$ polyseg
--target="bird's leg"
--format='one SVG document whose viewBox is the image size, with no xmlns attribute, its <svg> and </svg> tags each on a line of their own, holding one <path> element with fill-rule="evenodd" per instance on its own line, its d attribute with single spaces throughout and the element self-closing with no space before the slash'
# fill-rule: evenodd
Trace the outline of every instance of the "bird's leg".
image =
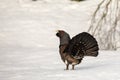
<svg viewBox="0 0 120 80">
<path fill-rule="evenodd" d="M 72 70 L 74 70 L 74 65 L 72 65 Z"/>
<path fill-rule="evenodd" d="M 69 70 L 69 64 L 66 64 L 66 70 Z"/>
</svg>

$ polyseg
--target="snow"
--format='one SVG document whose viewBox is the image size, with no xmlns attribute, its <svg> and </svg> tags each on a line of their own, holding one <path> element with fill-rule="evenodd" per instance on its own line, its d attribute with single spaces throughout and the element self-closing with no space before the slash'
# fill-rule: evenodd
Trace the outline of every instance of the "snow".
<svg viewBox="0 0 120 80">
<path fill-rule="evenodd" d="M 56 30 L 61 29 L 66 30 L 69 34 L 70 32 L 71 37 L 81 32 L 86 31 L 88 29 L 92 13 L 95 9 L 97 5 L 101 0 L 89 0 L 83 1 L 79 3 L 66 0 L 39 0 L 35 2 L 33 2 L 29 0 L 12 0 L 14 1 L 6 0 L 0 0 L 0 80 L 49 80 L 47 79 L 54 80 L 89 80 L 120 80 L 120 68 L 119 70 L 120 64 L 120 51 L 100 51 L 98 57 L 85 57 L 81 64 L 77 65 L 74 70 L 69 70 L 67 71 L 63 69 L 65 69 L 65 65 L 60 58 L 58 47 L 59 45 L 59 41 L 57 37 L 55 36 Z"/>
<path fill-rule="evenodd" d="M 30 46 L 39 47 L 46 47 L 46 46 L 50 48 L 52 47 L 56 47 L 58 41 L 57 40 L 56 35 L 55 37 L 56 30 L 61 29 L 63 29 L 67 31 L 72 36 L 84 31 L 87 31 L 87 29 L 89 26 L 89 21 L 93 11 L 91 9 L 95 10 L 95 7 L 99 1 L 93 0 L 97 3 L 89 4 L 91 1 L 87 0 L 89 1 L 81 2 L 82 3 L 71 2 L 67 0 L 53 0 L 55 1 L 49 0 L 39 0 L 35 2 L 33 2 L 29 0 L 16 0 L 12 1 L 8 0 L 1 0 L 0 7 L 0 42 L 1 46 L 21 46 L 26 47 Z M 86 5 L 87 3 L 87 7 Z"/>
<path fill-rule="evenodd" d="M 88 80 L 86 79 L 95 80 L 120 80 L 120 75 L 119 77 L 120 71 L 120 56 L 119 51 L 100 51 L 99 54 L 101 54 L 97 57 L 85 57 L 81 64 L 77 65 L 75 68 L 75 70 L 69 70 L 67 71 L 63 69 L 65 69 L 65 65 L 60 58 L 57 48 L 56 50 L 53 49 L 49 50 L 38 48 L 18 48 L 14 49 L 10 48 L 4 48 L 0 50 L 1 54 L 0 59 L 0 80 L 49 80 L 47 79 L 54 80 L 64 80 L 62 79 L 71 80 L 77 80 L 81 79 Z"/>
</svg>

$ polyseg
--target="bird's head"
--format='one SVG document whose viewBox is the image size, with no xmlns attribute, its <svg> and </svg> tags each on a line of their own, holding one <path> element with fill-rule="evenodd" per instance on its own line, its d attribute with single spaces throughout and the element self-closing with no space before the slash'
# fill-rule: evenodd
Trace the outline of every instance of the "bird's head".
<svg viewBox="0 0 120 80">
<path fill-rule="evenodd" d="M 70 38 L 69 34 L 62 30 L 57 30 L 56 36 L 59 37 L 60 41 L 60 45 L 69 44 Z"/>
<path fill-rule="evenodd" d="M 65 34 L 65 31 L 61 30 L 57 30 L 56 33 L 57 31 L 56 36 L 60 38 Z"/>
</svg>

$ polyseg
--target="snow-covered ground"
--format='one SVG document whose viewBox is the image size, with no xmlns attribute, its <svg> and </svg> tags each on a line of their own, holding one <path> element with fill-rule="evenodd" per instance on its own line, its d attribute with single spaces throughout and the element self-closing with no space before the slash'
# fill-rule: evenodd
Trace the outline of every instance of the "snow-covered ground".
<svg viewBox="0 0 120 80">
<path fill-rule="evenodd" d="M 4 47 L 9 46 L 21 46 L 26 47 L 30 46 L 39 47 L 46 47 L 46 46 L 50 48 L 53 47 L 55 48 L 58 43 L 56 36 L 55 37 L 56 30 L 61 29 L 63 29 L 70 33 L 71 36 L 75 35 L 81 32 L 86 31 L 89 26 L 90 21 L 92 13 L 96 7 L 96 5 L 101 1 L 99 0 L 89 0 L 84 2 L 84 1 L 79 3 L 68 1 L 70 0 L 39 0 L 35 2 L 33 2 L 30 0 L 16 0 L 12 1 L 8 0 L 0 0 L 0 45 Z"/>
<path fill-rule="evenodd" d="M 54 80 L 92 80 L 120 80 L 120 75 L 119 77 L 120 71 L 120 52 L 118 51 L 100 51 L 99 56 L 95 58 L 93 57 L 85 57 L 82 63 L 76 66 L 75 69 L 76 70 L 71 70 L 67 71 L 63 69 L 65 69 L 65 65 L 60 58 L 57 48 L 56 50 L 52 49 L 50 50 L 38 48 L 2 48 L 0 51 L 1 56 L 0 57 L 0 80 L 49 80 L 47 79 Z"/>
<path fill-rule="evenodd" d="M 73 36 L 80 32 L 87 31 L 90 21 L 92 13 L 95 9 L 97 5 L 101 0 L 87 0 L 79 3 L 75 2 L 71 2 L 67 0 L 39 0 L 35 2 L 33 2 L 30 0 L 0 0 L 0 80 L 49 80 L 47 79 L 54 80 L 89 80 L 120 80 L 120 75 L 119 77 L 120 71 L 120 51 L 100 51 L 100 55 L 96 58 L 92 57 L 85 57 L 82 63 L 81 64 L 76 66 L 76 70 L 72 71 L 74 70 L 65 71 L 65 66 L 63 62 L 61 60 L 58 51 L 59 41 L 57 37 L 55 35 L 55 31 L 59 29 L 63 29 L 67 31 L 72 36 Z"/>
</svg>

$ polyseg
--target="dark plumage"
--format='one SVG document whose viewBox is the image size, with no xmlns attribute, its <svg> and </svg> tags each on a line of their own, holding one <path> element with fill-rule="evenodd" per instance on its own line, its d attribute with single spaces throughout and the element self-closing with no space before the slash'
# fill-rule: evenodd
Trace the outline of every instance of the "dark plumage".
<svg viewBox="0 0 120 80">
<path fill-rule="evenodd" d="M 80 63 L 84 57 L 85 56 L 92 56 L 96 57 L 98 54 L 98 50 L 99 50 L 97 41 L 96 40 L 93 36 L 86 32 L 83 32 L 75 36 L 71 39 L 70 38 L 69 34 L 62 30 L 58 30 L 58 33 L 57 31 L 56 36 L 60 38 L 60 44 L 59 49 L 61 57 L 63 61 L 66 65 L 66 70 L 70 69 L 69 68 L 70 63 L 72 65 L 72 69 L 74 69 L 74 65 L 76 65 Z"/>
</svg>

